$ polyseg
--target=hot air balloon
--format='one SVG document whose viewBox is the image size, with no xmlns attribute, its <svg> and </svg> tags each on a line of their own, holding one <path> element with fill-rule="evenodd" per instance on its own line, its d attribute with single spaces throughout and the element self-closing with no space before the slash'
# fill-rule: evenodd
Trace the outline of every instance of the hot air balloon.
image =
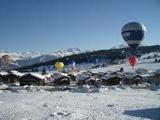
<svg viewBox="0 0 160 120">
<path fill-rule="evenodd" d="M 132 67 L 133 69 L 134 67 L 135 66 L 137 62 L 137 58 L 134 56 L 130 56 L 128 60 L 130 64 Z"/>
<path fill-rule="evenodd" d="M 64 67 L 64 63 L 62 62 L 57 62 L 56 61 L 55 66 L 57 70 L 57 71 L 61 72 L 62 68 Z"/>
<path fill-rule="evenodd" d="M 121 33 L 124 40 L 129 46 L 131 48 L 134 50 L 137 48 L 144 38 L 146 30 L 146 28 L 143 24 L 136 22 L 132 22 L 125 24 L 122 28 Z"/>
<path fill-rule="evenodd" d="M 3 55 L 1 59 L 4 64 L 10 64 L 12 61 L 11 56 L 10 56 L 6 54 L 7 55 Z"/>
<path fill-rule="evenodd" d="M 94 60 L 93 58 L 93 63 L 96 64 L 100 61 L 98 60 L 100 59 L 96 58 Z"/>
<path fill-rule="evenodd" d="M 4 54 L 1 58 L 1 62 L 2 61 L 5 67 L 6 70 L 7 68 L 7 67 L 10 63 L 11 65 L 12 60 L 11 56 L 7 54 L 5 56 Z"/>
<path fill-rule="evenodd" d="M 73 59 L 71 64 L 73 69 L 74 69 L 76 64 L 74 60 Z"/>
<path fill-rule="evenodd" d="M 68 64 L 72 69 L 74 69 L 76 64 L 74 60 L 70 60 L 69 59 Z"/>
</svg>

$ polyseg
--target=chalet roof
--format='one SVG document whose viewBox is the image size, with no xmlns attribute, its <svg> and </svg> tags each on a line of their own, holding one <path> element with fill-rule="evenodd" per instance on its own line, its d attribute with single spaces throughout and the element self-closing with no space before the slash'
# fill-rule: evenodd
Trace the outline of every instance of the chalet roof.
<svg viewBox="0 0 160 120">
<path fill-rule="evenodd" d="M 65 76 L 66 77 L 68 77 L 68 75 L 64 73 L 60 73 L 57 72 L 53 73 L 53 79 L 58 79 Z"/>
<path fill-rule="evenodd" d="M 10 73 L 3 71 L 1 71 L 0 74 L 2 76 L 8 75 Z"/>
<path fill-rule="evenodd" d="M 105 75 L 100 78 L 106 80 L 107 80 L 115 76 L 116 75 L 105 74 Z"/>
<path fill-rule="evenodd" d="M 19 77 L 23 76 L 23 73 L 19 72 L 15 70 L 11 70 L 10 73 L 16 75 L 17 76 L 21 76 Z"/>
<path fill-rule="evenodd" d="M 148 74 L 148 70 L 140 68 L 135 71 L 138 75 L 139 74 L 143 75 Z"/>
<path fill-rule="evenodd" d="M 69 76 L 65 73 L 59 73 L 63 76 Z"/>
<path fill-rule="evenodd" d="M 30 72 L 28 73 L 27 73 L 21 76 L 22 77 L 29 75 L 33 76 L 40 79 L 44 79 L 45 81 L 46 77 L 38 73 Z"/>
<path fill-rule="evenodd" d="M 100 78 L 104 80 L 109 80 L 110 78 L 117 77 L 121 78 L 121 76 L 117 75 L 106 74 Z"/>
<path fill-rule="evenodd" d="M 51 73 L 46 73 L 48 74 L 44 74 L 44 76 L 49 78 L 53 76 L 52 75 Z"/>
<path fill-rule="evenodd" d="M 131 79 L 137 76 L 137 74 L 136 73 L 126 72 L 128 73 L 124 73 L 125 78 Z"/>
<path fill-rule="evenodd" d="M 76 80 L 85 80 L 91 77 L 89 75 L 85 75 L 81 74 L 80 76 L 79 74 L 76 78 Z"/>
<path fill-rule="evenodd" d="M 95 74 L 102 76 L 108 73 L 103 72 L 99 72 Z"/>
<path fill-rule="evenodd" d="M 70 73 L 67 75 L 71 75 L 76 76 L 79 74 L 75 72 Z"/>
<path fill-rule="evenodd" d="M 160 69 L 159 69 L 155 71 L 155 74 L 160 74 Z"/>
<path fill-rule="evenodd" d="M 92 81 L 96 81 L 100 80 L 93 77 L 91 77 L 87 79 L 86 82 Z"/>
<path fill-rule="evenodd" d="M 147 77 L 151 77 L 152 76 L 148 73 L 146 74 L 139 75 L 142 76 L 143 78 Z"/>
</svg>

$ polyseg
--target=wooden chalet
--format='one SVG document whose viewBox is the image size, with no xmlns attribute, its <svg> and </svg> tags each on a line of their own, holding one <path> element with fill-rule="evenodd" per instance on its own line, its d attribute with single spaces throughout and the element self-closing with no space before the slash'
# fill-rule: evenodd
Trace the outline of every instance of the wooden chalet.
<svg viewBox="0 0 160 120">
<path fill-rule="evenodd" d="M 1 72 L 0 73 L 0 83 L 7 83 L 7 81 L 6 77 L 8 74 L 8 72 L 3 71 Z"/>
<path fill-rule="evenodd" d="M 6 76 L 6 83 L 14 83 L 19 82 L 19 76 L 20 78 L 23 74 L 17 71 L 13 70 L 11 70 L 11 72 L 10 70 Z"/>
<path fill-rule="evenodd" d="M 117 75 L 115 75 L 105 74 L 105 75 L 101 77 L 101 81 L 102 85 L 107 85 L 105 86 L 112 85 L 116 85 L 120 84 L 120 81 L 122 81 L 122 77 Z"/>
<path fill-rule="evenodd" d="M 160 84 L 160 70 L 156 71 L 153 75 L 154 82 L 157 86 L 158 85 Z"/>
<path fill-rule="evenodd" d="M 86 84 L 86 80 L 90 78 L 90 76 L 81 74 L 82 75 L 78 75 L 76 78 L 77 83 L 76 81 L 76 83 L 78 86 L 82 86 Z"/>
<path fill-rule="evenodd" d="M 54 80 L 54 85 L 59 86 L 66 85 L 70 85 L 71 78 L 68 76 L 62 76 Z"/>
<path fill-rule="evenodd" d="M 94 76 L 89 78 L 85 81 L 87 85 L 92 86 L 99 87 L 101 85 L 101 81 Z"/>
<path fill-rule="evenodd" d="M 124 73 L 123 76 L 123 84 L 130 84 L 128 85 L 136 84 L 137 85 L 143 83 L 143 81 L 142 76 L 135 73 L 131 73 L 127 72 L 129 73 Z"/>
<path fill-rule="evenodd" d="M 34 86 L 41 85 L 45 85 L 46 77 L 40 74 L 31 72 L 32 73 L 27 73 L 22 76 L 19 78 L 20 84 L 21 86 L 28 85 L 36 85 Z"/>
</svg>

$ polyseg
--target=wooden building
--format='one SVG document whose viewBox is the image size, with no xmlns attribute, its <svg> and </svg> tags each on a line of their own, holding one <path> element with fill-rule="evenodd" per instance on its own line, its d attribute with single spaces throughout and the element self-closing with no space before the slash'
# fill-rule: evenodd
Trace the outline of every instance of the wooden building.
<svg viewBox="0 0 160 120">
<path fill-rule="evenodd" d="M 15 70 L 12 70 L 8 72 L 9 74 L 8 73 L 6 77 L 7 83 L 14 83 L 19 82 L 18 79 L 19 81 L 19 76 L 20 78 L 23 74 Z"/>
<path fill-rule="evenodd" d="M 101 77 L 102 86 L 103 85 L 108 85 L 106 86 L 111 85 L 116 85 L 120 84 L 120 81 L 122 81 L 122 77 L 117 75 L 115 75 L 105 74 L 105 75 Z"/>
<path fill-rule="evenodd" d="M 19 78 L 20 84 L 21 86 L 28 85 L 36 85 L 34 86 L 41 85 L 45 85 L 46 77 L 40 74 L 31 72 L 29 73 L 27 73 L 22 76 Z"/>
<path fill-rule="evenodd" d="M 135 84 L 137 85 L 143 83 L 143 81 L 142 76 L 135 73 L 133 73 L 127 72 L 129 73 L 124 73 L 123 76 L 123 83 L 126 84 L 132 85 Z"/>
<path fill-rule="evenodd" d="M 160 70 L 157 70 L 153 75 L 153 79 L 155 80 L 153 80 L 156 85 L 160 85 Z"/>
<path fill-rule="evenodd" d="M 54 80 L 54 85 L 57 86 L 70 85 L 71 78 L 68 76 L 62 76 Z"/>
<path fill-rule="evenodd" d="M 8 72 L 3 71 L 1 72 L 0 73 L 0 83 L 7 83 L 7 81 L 6 77 L 8 74 Z"/>
<path fill-rule="evenodd" d="M 76 79 L 77 83 L 76 81 L 76 85 L 81 86 L 85 85 L 86 84 L 86 80 L 90 78 L 91 77 L 85 74 L 81 74 L 77 76 Z"/>
</svg>

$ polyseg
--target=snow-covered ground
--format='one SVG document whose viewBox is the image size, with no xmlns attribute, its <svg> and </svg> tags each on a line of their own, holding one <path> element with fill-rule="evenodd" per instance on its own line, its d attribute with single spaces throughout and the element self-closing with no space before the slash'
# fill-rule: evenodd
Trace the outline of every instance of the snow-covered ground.
<svg viewBox="0 0 160 120">
<path fill-rule="evenodd" d="M 0 120 L 160 120 L 160 87 L 150 89 L 144 88 L 138 89 L 125 86 L 121 87 L 122 86 L 109 86 L 111 87 L 103 86 L 98 89 L 89 88 L 87 85 L 81 88 L 75 86 L 69 91 L 59 91 L 54 88 L 54 89 L 48 87 L 44 89 L 40 87 L 19 87 L 15 89 L 9 90 L 2 90 L 2 88 L 6 89 L 9 87 L 6 85 L 1 85 L 0 94 Z M 134 71 L 127 62 L 119 65 L 111 65 L 102 68 L 90 69 L 93 65 L 91 64 L 83 64 L 77 67 L 81 68 L 81 71 L 86 70 L 90 70 L 94 72 L 99 72 L 116 71 L 123 67 L 125 72 Z M 135 69 L 142 68 L 148 70 L 150 73 L 159 69 L 160 63 L 153 63 L 154 59 L 140 59 L 137 65 L 136 65 Z"/>
<path fill-rule="evenodd" d="M 123 88 L 117 87 L 105 87 L 98 90 L 92 91 L 89 92 L 89 88 L 82 89 L 70 91 L 52 91 L 52 92 L 41 90 L 31 89 L 33 90 L 20 90 L 15 92 L 7 91 L 0 91 L 0 120 L 160 120 L 160 91 L 153 91 L 146 89 L 134 89 L 127 87 Z"/>
</svg>

